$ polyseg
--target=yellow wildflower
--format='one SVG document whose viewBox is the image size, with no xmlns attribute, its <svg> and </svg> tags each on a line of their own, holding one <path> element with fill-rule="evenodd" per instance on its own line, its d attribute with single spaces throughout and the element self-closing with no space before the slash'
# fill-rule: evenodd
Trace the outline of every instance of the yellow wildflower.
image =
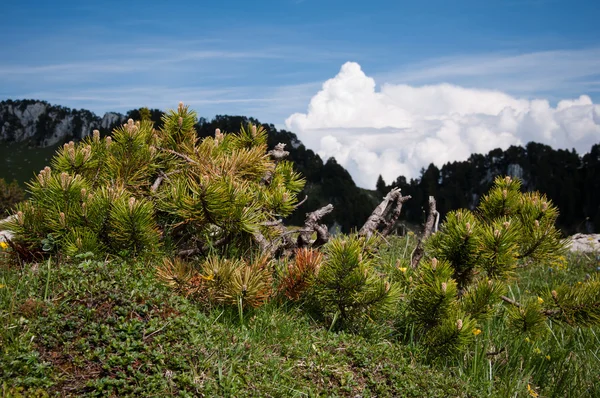
<svg viewBox="0 0 600 398">
<path fill-rule="evenodd" d="M 531 342 L 528 336 L 527 338 L 526 336 L 525 341 L 525 342 L 530 343 Z"/>
<path fill-rule="evenodd" d="M 402 272 L 405 273 L 407 270 L 407 268 L 405 267 L 401 267 L 397 268 Z"/>
<path fill-rule="evenodd" d="M 5 241 L 1 241 L 0 243 L 0 247 L 2 250 L 6 250 L 9 246 L 8 245 Z"/>
<path fill-rule="evenodd" d="M 481 332 L 481 330 L 476 328 L 476 329 L 473 330 L 473 334 L 476 336 L 480 334 Z"/>
<path fill-rule="evenodd" d="M 546 355 L 545 357 L 548 361 L 549 359 L 550 361 L 551 357 L 550 355 Z"/>
<path fill-rule="evenodd" d="M 540 297 L 538 295 L 537 300 L 539 304 L 543 304 L 544 302 L 544 300 Z"/>
<path fill-rule="evenodd" d="M 215 275 L 211 274 L 207 276 L 201 275 L 200 276 L 205 280 L 210 281 L 214 280 L 214 276 Z"/>
<path fill-rule="evenodd" d="M 530 396 L 535 397 L 537 398 L 539 395 L 530 385 L 529 383 L 527 386 L 527 390 Z"/>
<path fill-rule="evenodd" d="M 540 349 L 536 347 L 534 350 L 534 353 L 537 354 L 541 354 L 541 350 Z"/>
<path fill-rule="evenodd" d="M 0 289 L 5 287 L 5 285 L 4 284 L 0 284 Z"/>
</svg>

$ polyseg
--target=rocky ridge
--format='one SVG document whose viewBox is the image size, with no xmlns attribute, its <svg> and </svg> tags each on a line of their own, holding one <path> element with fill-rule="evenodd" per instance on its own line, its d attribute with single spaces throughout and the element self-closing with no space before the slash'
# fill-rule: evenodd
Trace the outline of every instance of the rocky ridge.
<svg viewBox="0 0 600 398">
<path fill-rule="evenodd" d="M 92 133 L 95 128 L 104 133 L 125 122 L 126 116 L 119 113 L 109 112 L 100 117 L 88 110 L 77 110 L 59 106 L 51 105 L 45 101 L 27 100 L 11 101 L 13 100 L 0 101 L 0 141 L 13 142 L 27 142 L 36 146 L 50 146 L 71 140 L 79 140 Z"/>
</svg>

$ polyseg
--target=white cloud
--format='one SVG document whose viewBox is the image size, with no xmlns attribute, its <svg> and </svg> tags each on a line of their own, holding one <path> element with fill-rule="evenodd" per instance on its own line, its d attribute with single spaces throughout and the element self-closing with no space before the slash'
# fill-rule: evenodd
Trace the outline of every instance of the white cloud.
<svg viewBox="0 0 600 398">
<path fill-rule="evenodd" d="M 306 113 L 295 113 L 287 118 L 286 127 L 295 132 L 308 147 L 316 149 L 323 158 L 335 157 L 338 162 L 347 168 L 359 186 L 373 188 L 379 173 L 389 183 L 400 175 L 410 178 L 419 176 L 420 169 L 431 163 L 441 166 L 447 162 L 467 159 L 471 153 L 484 153 L 499 147 L 505 149 L 512 145 L 522 145 L 532 141 L 544 143 L 556 148 L 576 148 L 580 153 L 587 152 L 594 143 L 600 142 L 600 106 L 584 95 L 578 98 L 561 100 L 554 108 L 546 99 L 529 100 L 517 98 L 499 91 L 466 88 L 448 84 L 418 86 L 384 83 L 378 89 L 375 80 L 365 74 L 357 63 L 349 62 L 343 65 L 338 75 L 324 83 L 320 91 L 312 97 Z"/>
</svg>

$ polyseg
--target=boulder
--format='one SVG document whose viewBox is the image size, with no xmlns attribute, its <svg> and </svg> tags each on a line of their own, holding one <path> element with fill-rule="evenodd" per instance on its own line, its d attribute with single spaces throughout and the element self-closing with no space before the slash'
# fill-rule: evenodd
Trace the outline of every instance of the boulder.
<svg viewBox="0 0 600 398">
<path fill-rule="evenodd" d="M 13 235 L 11 232 L 12 231 L 4 230 L 0 230 L 0 242 L 6 241 L 12 239 Z M 0 221 L 0 224 L 7 221 L 11 220 L 14 216 L 14 215 Z"/>
<path fill-rule="evenodd" d="M 570 237 L 570 243 L 569 247 L 571 252 L 584 252 L 588 253 L 592 252 L 596 252 L 600 253 L 600 234 L 583 234 L 579 233 Z"/>
</svg>

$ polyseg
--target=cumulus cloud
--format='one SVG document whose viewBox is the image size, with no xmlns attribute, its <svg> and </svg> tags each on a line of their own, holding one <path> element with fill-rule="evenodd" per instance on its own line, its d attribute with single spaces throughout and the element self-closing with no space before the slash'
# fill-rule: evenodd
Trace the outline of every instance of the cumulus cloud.
<svg viewBox="0 0 600 398">
<path fill-rule="evenodd" d="M 587 152 L 594 143 L 600 142 L 600 105 L 593 103 L 589 96 L 583 95 L 578 98 L 561 100 L 554 108 L 546 99 L 531 100 L 516 98 L 500 91 L 466 88 L 448 84 L 425 85 L 416 87 L 404 84 L 383 84 L 378 87 L 374 79 L 366 75 L 358 63 L 348 62 L 342 66 L 338 74 L 324 83 L 320 91 L 312 97 L 306 113 L 294 113 L 286 119 L 286 127 L 295 132 L 304 143 L 325 158 L 333 157 L 349 171 L 358 185 L 367 188 L 373 188 L 380 173 L 388 184 L 401 175 L 411 178 L 418 177 L 421 169 L 431 163 L 441 166 L 447 162 L 465 160 L 473 153 L 485 153 L 496 148 L 506 149 L 511 145 L 523 145 L 531 141 L 543 143 L 556 148 L 575 148 L 579 153 Z"/>
</svg>

